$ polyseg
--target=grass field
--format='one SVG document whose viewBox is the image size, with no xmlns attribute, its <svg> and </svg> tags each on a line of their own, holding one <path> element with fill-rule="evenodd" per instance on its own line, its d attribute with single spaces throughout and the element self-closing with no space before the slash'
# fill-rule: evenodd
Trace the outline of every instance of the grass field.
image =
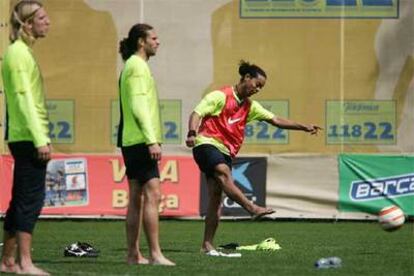
<svg viewBox="0 0 414 276">
<path fill-rule="evenodd" d="M 230 275 L 377 275 L 414 275 L 414 223 L 406 223 L 402 229 L 391 233 L 381 230 L 377 224 L 372 222 L 351 222 L 265 221 L 261 222 L 239 221 L 222 221 L 216 239 L 217 244 L 236 242 L 242 245 L 254 244 L 268 237 L 275 237 L 283 249 L 275 252 L 243 252 L 241 258 L 225 258 L 204 256 L 199 252 L 203 229 L 203 221 L 190 221 L 162 220 L 161 225 L 161 242 L 165 255 L 177 263 L 177 267 L 165 267 L 144 265 L 138 266 L 129 266 L 125 264 L 125 238 L 123 221 L 63 221 L 43 220 L 38 223 L 35 234 L 33 258 L 38 265 L 55 275 Z M 66 245 L 76 241 L 85 241 L 91 243 L 101 250 L 99 258 L 77 258 L 63 257 L 63 249 Z M 339 256 L 343 262 L 343 267 L 336 269 L 320 270 L 314 269 L 314 261 L 323 256 Z M 145 241 L 143 241 L 144 253 L 147 248 Z"/>
</svg>

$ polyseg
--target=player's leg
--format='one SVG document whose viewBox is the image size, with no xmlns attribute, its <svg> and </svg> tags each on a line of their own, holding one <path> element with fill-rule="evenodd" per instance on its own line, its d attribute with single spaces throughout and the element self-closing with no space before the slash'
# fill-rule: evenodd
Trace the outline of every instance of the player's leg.
<svg viewBox="0 0 414 276">
<path fill-rule="evenodd" d="M 144 203 L 143 222 L 146 235 L 149 247 L 151 259 L 150 262 L 151 264 L 160 265 L 174 265 L 176 264 L 169 260 L 162 254 L 159 242 L 159 215 L 158 210 L 161 198 L 160 186 L 160 182 L 159 178 L 152 178 L 143 185 Z"/>
<path fill-rule="evenodd" d="M 217 165 L 216 165 L 214 174 L 216 181 L 220 186 L 226 195 L 231 199 L 236 202 L 246 210 L 253 216 L 258 217 L 269 214 L 274 213 L 274 209 L 259 206 L 251 202 L 242 192 L 235 184 L 232 176 L 230 168 L 227 164 L 222 163 Z"/>
<path fill-rule="evenodd" d="M 130 185 L 130 189 L 135 189 L 135 195 L 140 196 L 135 198 L 135 201 L 130 201 L 133 205 L 131 205 L 135 213 L 130 215 L 131 230 L 130 241 L 128 241 L 130 248 L 137 244 L 140 232 L 138 225 L 143 225 L 148 243 L 150 251 L 151 260 L 148 260 L 148 263 L 166 265 L 175 265 L 163 256 L 160 249 L 158 237 L 159 233 L 158 209 L 161 197 L 160 190 L 158 162 L 150 157 L 147 144 L 137 144 L 135 145 L 121 148 L 126 167 L 126 173 L 129 179 L 136 179 L 135 185 Z M 138 248 L 136 252 L 139 258 L 140 252 Z M 137 226 L 132 234 L 134 227 L 131 226 Z"/>
<path fill-rule="evenodd" d="M 127 264 L 145 264 L 149 263 L 148 259 L 144 258 L 140 250 L 140 235 L 142 230 L 143 218 L 143 191 L 142 184 L 146 181 L 142 181 L 142 175 L 145 170 L 144 166 L 148 154 L 147 149 L 144 144 L 138 144 L 121 148 L 124 161 L 126 168 L 126 174 L 128 179 L 129 191 L 129 200 L 127 209 L 126 220 L 127 251 Z"/>
<path fill-rule="evenodd" d="M 207 212 L 205 220 L 205 226 L 204 237 L 202 245 L 202 251 L 207 252 L 214 249 L 213 242 L 214 237 L 219 223 L 221 211 L 221 206 L 222 190 L 220 186 L 213 177 L 208 177 L 207 179 L 208 197 L 209 195 Z"/>
<path fill-rule="evenodd" d="M 16 270 L 17 274 L 32 275 L 51 275 L 43 270 L 35 266 L 32 262 L 31 252 L 32 244 L 32 234 L 30 233 L 18 231 L 16 235 L 17 239 L 17 243 L 20 267 Z"/>
<path fill-rule="evenodd" d="M 44 203 L 45 195 L 45 188 L 46 168 L 47 164 L 37 158 L 37 150 L 31 142 L 18 142 L 16 143 L 10 143 L 9 146 L 15 161 L 15 165 L 13 179 L 12 199 L 13 203 L 13 227 L 16 232 L 17 253 L 19 265 L 16 270 L 17 274 L 38 275 L 49 275 L 47 272 L 35 266 L 32 261 L 31 251 L 32 247 L 32 239 L 34 228 Z"/>
<path fill-rule="evenodd" d="M 16 235 L 11 233 L 7 231 L 4 231 L 3 246 L 1 262 L 1 266 L 0 268 L 2 273 L 16 273 L 17 266 L 16 265 L 15 259 L 16 253 Z M 7 220 L 7 215 L 6 218 Z"/>
<path fill-rule="evenodd" d="M 1 262 L 1 272 L 8 273 L 15 273 L 18 267 L 16 263 L 16 251 L 17 247 L 16 230 L 16 222 L 15 199 L 13 199 L 13 195 L 17 189 L 15 187 L 16 183 L 14 180 L 12 194 L 12 199 L 8 208 L 6 214 L 3 227 L 4 231 L 3 238 L 3 246 Z"/>
<path fill-rule="evenodd" d="M 129 200 L 127 209 L 126 222 L 127 249 L 127 264 L 147 264 L 150 262 L 141 254 L 139 245 L 140 239 L 140 235 L 142 227 L 143 211 L 143 195 L 142 188 L 136 179 L 128 179 L 129 191 Z"/>
<path fill-rule="evenodd" d="M 214 145 L 207 144 L 203 144 L 193 148 L 193 156 L 201 171 L 205 173 L 208 176 L 213 176 L 216 182 L 228 197 L 240 205 L 251 214 L 255 217 L 260 217 L 264 215 L 273 213 L 274 209 L 261 207 L 250 202 L 237 186 L 235 184 L 231 172 L 232 161 L 230 156 L 224 154 L 217 149 Z"/>
</svg>

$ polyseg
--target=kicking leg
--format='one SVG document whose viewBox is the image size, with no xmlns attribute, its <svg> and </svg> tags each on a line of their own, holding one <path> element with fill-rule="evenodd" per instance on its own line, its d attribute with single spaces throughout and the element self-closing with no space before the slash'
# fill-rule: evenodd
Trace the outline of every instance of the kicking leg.
<svg viewBox="0 0 414 276">
<path fill-rule="evenodd" d="M 217 182 L 221 187 L 228 197 L 239 204 L 246 210 L 254 217 L 260 217 L 269 214 L 276 212 L 273 209 L 261 207 L 253 203 L 249 200 L 246 197 L 238 187 L 236 186 L 232 177 L 230 168 L 225 164 L 220 164 L 216 165 L 215 170 L 215 177 Z"/>
</svg>

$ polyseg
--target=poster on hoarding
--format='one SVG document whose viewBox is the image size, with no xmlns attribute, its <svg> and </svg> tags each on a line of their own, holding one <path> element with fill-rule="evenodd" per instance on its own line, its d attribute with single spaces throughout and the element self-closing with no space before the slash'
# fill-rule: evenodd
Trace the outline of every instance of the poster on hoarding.
<svg viewBox="0 0 414 276">
<path fill-rule="evenodd" d="M 57 216 L 89 216 L 93 217 L 110 216 L 125 216 L 129 198 L 128 183 L 125 173 L 126 169 L 121 155 L 54 155 L 48 165 L 45 186 L 46 193 L 45 204 L 41 214 Z M 164 156 L 159 164 L 161 191 L 161 201 L 159 207 L 159 215 L 166 217 L 199 216 L 199 192 L 200 186 L 199 170 L 191 157 L 177 156 Z M 11 196 L 12 180 L 14 160 L 10 155 L 0 155 L 0 176 L 2 176 L 2 193 L 0 193 L 0 213 L 5 214 Z"/>
</svg>

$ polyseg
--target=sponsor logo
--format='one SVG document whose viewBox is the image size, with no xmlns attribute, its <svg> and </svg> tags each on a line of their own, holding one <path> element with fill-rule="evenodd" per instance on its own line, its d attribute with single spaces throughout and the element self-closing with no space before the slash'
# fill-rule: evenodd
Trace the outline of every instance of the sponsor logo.
<svg viewBox="0 0 414 276">
<path fill-rule="evenodd" d="M 241 185 L 239 186 L 241 186 L 247 190 L 252 192 L 253 190 L 253 188 L 249 180 L 246 176 L 245 173 L 250 163 L 248 162 L 236 167 L 233 168 L 232 175 L 235 181 Z"/>
<path fill-rule="evenodd" d="M 366 201 L 389 198 L 393 198 L 411 195 L 414 194 L 414 173 L 402 175 L 375 179 L 359 181 L 355 181 L 351 182 L 350 197 L 352 201 Z"/>
<path fill-rule="evenodd" d="M 235 119 L 229 118 L 228 120 L 228 124 L 230 124 L 230 125 L 235 123 L 241 120 L 241 118 L 237 118 Z"/>
</svg>

